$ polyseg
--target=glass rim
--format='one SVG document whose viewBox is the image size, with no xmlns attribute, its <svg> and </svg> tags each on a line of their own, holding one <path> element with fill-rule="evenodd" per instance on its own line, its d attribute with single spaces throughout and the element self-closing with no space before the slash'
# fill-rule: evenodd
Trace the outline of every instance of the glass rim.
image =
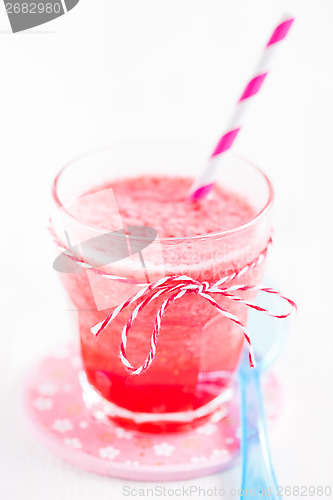
<svg viewBox="0 0 333 500">
<path fill-rule="evenodd" d="M 185 147 L 203 146 L 198 143 L 179 141 L 143 141 L 121 141 L 112 143 L 89 150 L 78 155 L 67 162 L 60 170 L 54 179 L 52 186 L 52 196 L 55 203 L 59 209 L 64 211 L 67 215 L 79 225 L 86 228 L 90 228 L 101 233 L 105 233 L 106 229 L 94 224 L 83 221 L 68 211 L 61 202 L 58 195 L 58 185 L 63 173 L 67 171 L 72 165 L 87 157 L 106 151 L 110 150 L 116 147 L 123 147 L 135 144 L 143 145 L 156 144 L 172 144 L 176 146 L 187 146 Z M 263 207 L 252 217 L 246 222 L 229 229 L 215 232 L 198 234 L 192 236 L 158 237 L 159 241 L 165 243 L 210 239 L 226 237 L 246 230 L 252 227 L 265 216 L 271 208 L 274 198 L 274 189 L 268 177 L 261 168 L 258 167 L 252 162 L 242 155 L 231 153 L 232 157 L 246 164 L 259 173 L 266 183 L 268 190 L 267 200 Z M 143 241 L 150 239 L 139 235 L 136 239 Z"/>
</svg>

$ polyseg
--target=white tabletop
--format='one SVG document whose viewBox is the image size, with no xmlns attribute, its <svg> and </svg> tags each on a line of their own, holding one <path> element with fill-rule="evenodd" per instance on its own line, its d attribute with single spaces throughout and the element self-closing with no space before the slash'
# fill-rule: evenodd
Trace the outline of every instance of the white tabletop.
<svg viewBox="0 0 333 500">
<path fill-rule="evenodd" d="M 155 484 L 133 482 L 101 477 L 78 470 L 53 456 L 29 435 L 22 416 L 20 391 L 27 369 L 44 353 L 75 335 L 73 321 L 57 277 L 52 268 L 52 253 L 47 227 L 51 181 L 60 166 L 77 153 L 112 140 L 151 138 L 193 139 L 212 146 L 221 133 L 246 78 L 250 75 L 264 41 L 279 12 L 278 2 L 259 0 L 234 2 L 174 0 L 162 4 L 151 0 L 116 2 L 105 0 L 90 3 L 82 1 L 73 11 L 49 24 L 26 33 L 11 35 L 3 5 L 0 9 L 1 116 L 0 181 L 1 223 L 2 227 L 0 300 L 2 341 L 0 354 L 0 497 L 13 500 L 58 500 L 123 499 L 131 487 L 132 498 L 142 488 L 152 488 Z M 295 299 L 299 308 L 286 349 L 275 367 L 283 384 L 285 403 L 270 441 L 279 483 L 283 486 L 333 486 L 333 409 L 330 368 L 333 354 L 332 327 L 332 158 L 333 71 L 331 60 L 333 37 L 331 26 L 333 7 L 331 1 L 305 2 L 300 0 L 287 2 L 297 17 L 297 21 L 258 100 L 235 149 L 261 166 L 272 180 L 276 193 L 275 216 L 275 244 L 269 263 L 269 271 L 285 293 Z M 229 494 L 224 498 L 234 498 L 230 490 L 240 487 L 240 470 L 235 470 L 195 480 L 164 484 L 170 488 L 195 486 L 205 488 L 223 487 Z M 201 498 L 193 489 L 192 498 Z"/>
</svg>

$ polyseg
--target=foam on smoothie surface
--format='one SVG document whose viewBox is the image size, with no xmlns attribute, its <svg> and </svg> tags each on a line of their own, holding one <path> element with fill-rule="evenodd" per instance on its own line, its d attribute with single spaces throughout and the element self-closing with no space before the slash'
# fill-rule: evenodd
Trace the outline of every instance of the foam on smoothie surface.
<svg viewBox="0 0 333 500">
<path fill-rule="evenodd" d="M 113 227 L 115 214 L 110 213 L 109 206 L 109 195 L 106 189 L 112 188 L 116 199 L 120 215 L 124 225 L 142 225 L 154 227 L 158 233 L 159 237 L 183 237 L 213 233 L 234 228 L 247 222 L 255 215 L 254 209 L 242 196 L 218 186 L 214 187 L 211 196 L 199 201 L 191 202 L 187 201 L 189 190 L 193 182 L 191 178 L 181 178 L 158 176 L 141 176 L 143 177 L 128 178 L 93 188 L 87 194 L 94 193 L 92 206 L 88 203 L 80 203 L 80 197 L 72 205 L 70 211 L 85 222 L 98 225 L 106 229 Z"/>
</svg>

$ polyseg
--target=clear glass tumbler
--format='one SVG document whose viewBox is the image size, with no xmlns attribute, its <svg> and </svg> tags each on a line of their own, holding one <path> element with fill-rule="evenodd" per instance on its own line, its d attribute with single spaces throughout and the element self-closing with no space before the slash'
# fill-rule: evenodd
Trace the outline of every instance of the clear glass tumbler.
<svg viewBox="0 0 333 500">
<path fill-rule="evenodd" d="M 84 371 L 81 375 L 83 395 L 86 404 L 93 415 L 104 422 L 111 420 L 122 426 L 150 432 L 176 431 L 190 429 L 208 420 L 218 421 L 225 415 L 233 390 L 234 375 L 240 360 L 244 344 L 244 335 L 239 326 L 221 314 L 218 310 L 196 293 L 186 294 L 170 306 L 162 321 L 155 360 L 144 373 L 135 376 L 127 370 L 120 357 L 121 332 L 138 302 L 126 308 L 95 338 L 91 332 L 92 327 L 103 320 L 122 302 L 137 293 L 148 281 L 152 283 L 165 276 L 185 275 L 198 281 L 212 283 L 252 263 L 267 247 L 271 233 L 272 186 L 263 172 L 246 160 L 231 156 L 221 166 L 218 181 L 220 185 L 246 198 L 255 210 L 255 215 L 244 225 L 216 233 L 182 237 L 157 238 L 135 255 L 123 258 L 106 259 L 104 246 L 92 245 L 90 254 L 85 254 L 84 259 L 91 266 L 116 278 L 108 279 L 88 268 L 78 270 L 70 269 L 59 274 L 66 290 L 78 313 L 78 325 Z M 82 241 L 101 241 L 97 238 L 107 232 L 105 228 L 83 222 L 70 208 L 73 200 L 90 189 L 119 179 L 148 174 L 182 177 L 199 172 L 206 160 L 207 149 L 193 144 L 130 143 L 117 144 L 83 155 L 64 167 L 55 179 L 53 187 L 54 210 L 52 216 L 52 227 L 58 241 L 78 258 L 82 258 Z M 140 311 L 129 333 L 127 345 L 127 356 L 133 366 L 141 366 L 149 351 L 153 324 L 158 309 L 166 296 L 155 300 Z M 264 257 L 260 263 L 228 284 L 258 285 L 262 281 L 265 261 Z M 220 305 L 246 325 L 248 311 L 246 307 L 225 297 L 214 296 Z M 119 227 L 108 233 L 108 245 L 119 250 Z M 242 297 L 254 299 L 255 291 L 238 292 Z M 110 197 L 110 210 L 118 211 L 116 204 Z M 143 258 L 145 267 L 139 265 Z"/>
</svg>

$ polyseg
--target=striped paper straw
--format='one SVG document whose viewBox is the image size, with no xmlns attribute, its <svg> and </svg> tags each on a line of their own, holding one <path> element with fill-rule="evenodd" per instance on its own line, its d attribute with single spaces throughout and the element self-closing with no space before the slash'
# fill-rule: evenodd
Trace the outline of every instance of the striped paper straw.
<svg viewBox="0 0 333 500">
<path fill-rule="evenodd" d="M 253 76 L 247 84 L 236 106 L 226 131 L 217 144 L 211 156 L 206 168 L 195 182 L 192 187 L 190 194 L 190 199 L 195 200 L 202 198 L 208 194 L 216 181 L 218 170 L 220 167 L 221 155 L 229 151 L 233 144 L 243 125 L 244 117 L 246 114 L 249 106 L 254 97 L 259 91 L 268 73 L 274 55 L 279 44 L 286 36 L 294 20 L 290 15 L 284 14 L 282 18 L 274 30 L 264 50 L 256 70 Z"/>
</svg>

